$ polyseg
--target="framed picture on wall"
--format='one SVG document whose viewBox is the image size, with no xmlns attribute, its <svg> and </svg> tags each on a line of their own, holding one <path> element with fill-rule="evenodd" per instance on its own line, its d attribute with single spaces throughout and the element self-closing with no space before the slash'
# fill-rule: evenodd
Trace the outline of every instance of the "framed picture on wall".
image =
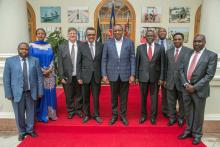
<svg viewBox="0 0 220 147">
<path fill-rule="evenodd" d="M 173 40 L 173 35 L 178 32 L 183 33 L 184 37 L 184 43 L 187 43 L 188 42 L 189 34 L 189 28 L 185 27 L 172 27 L 168 28 L 168 36 L 167 34 L 168 39 Z"/>
<path fill-rule="evenodd" d="M 42 6 L 41 8 L 40 6 L 40 17 L 41 23 L 60 23 L 61 21 L 61 7 L 46 7 Z"/>
<path fill-rule="evenodd" d="M 160 8 L 154 7 L 142 7 L 141 20 L 142 23 L 160 23 L 161 12 Z"/>
<path fill-rule="evenodd" d="M 88 23 L 89 21 L 89 11 L 88 7 L 69 7 L 68 10 L 68 23 Z"/>
<path fill-rule="evenodd" d="M 169 10 L 169 22 L 172 23 L 189 23 L 190 21 L 190 8 L 188 7 L 171 7 Z"/>
<path fill-rule="evenodd" d="M 157 35 L 157 33 L 160 28 L 161 27 L 141 27 L 140 30 L 140 43 L 146 43 L 146 40 L 145 35 L 148 30 L 153 30 Z"/>
</svg>

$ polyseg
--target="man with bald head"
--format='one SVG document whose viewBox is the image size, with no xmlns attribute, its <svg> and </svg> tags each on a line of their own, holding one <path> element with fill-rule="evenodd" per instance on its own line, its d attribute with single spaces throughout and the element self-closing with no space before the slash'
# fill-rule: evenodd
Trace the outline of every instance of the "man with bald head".
<svg viewBox="0 0 220 147">
<path fill-rule="evenodd" d="M 199 34 L 194 37 L 193 44 L 194 51 L 190 52 L 183 60 L 180 70 L 180 77 L 183 88 L 183 98 L 186 120 L 187 126 L 183 134 L 178 136 L 179 139 L 185 139 L 193 136 L 194 138 L 192 144 L 199 144 L 201 140 L 202 134 L 202 130 L 204 119 L 204 114 L 206 99 L 210 94 L 210 86 L 209 84 L 215 74 L 217 65 L 217 58 L 218 60 L 217 54 L 209 50 L 205 47 L 206 39 L 204 35 Z"/>
<path fill-rule="evenodd" d="M 127 126 L 128 122 L 126 118 L 127 104 L 128 91 L 129 87 L 129 82 L 132 83 L 134 82 L 135 70 L 135 54 L 134 45 L 132 41 L 130 39 L 123 37 L 123 28 L 120 24 L 116 24 L 113 29 L 113 33 L 114 37 L 106 42 L 103 49 L 101 68 L 104 83 L 105 82 L 106 83 L 110 82 L 111 91 L 112 99 L 111 98 L 112 104 L 112 117 L 110 121 L 109 120 L 109 125 L 113 125 L 116 121 L 118 117 L 118 97 L 120 97 L 120 117 L 123 124 Z"/>
</svg>

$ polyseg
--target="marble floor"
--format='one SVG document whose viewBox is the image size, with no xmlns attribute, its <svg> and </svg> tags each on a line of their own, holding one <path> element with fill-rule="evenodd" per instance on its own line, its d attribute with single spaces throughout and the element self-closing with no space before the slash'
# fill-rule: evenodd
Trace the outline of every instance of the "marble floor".
<svg viewBox="0 0 220 147">
<path fill-rule="evenodd" d="M 15 147 L 19 144 L 18 137 L 16 132 L 0 132 L 0 147 Z M 203 142 L 208 146 L 206 147 L 220 147 L 220 133 L 206 133 L 208 134 L 204 134 L 203 139 L 202 137 Z"/>
</svg>

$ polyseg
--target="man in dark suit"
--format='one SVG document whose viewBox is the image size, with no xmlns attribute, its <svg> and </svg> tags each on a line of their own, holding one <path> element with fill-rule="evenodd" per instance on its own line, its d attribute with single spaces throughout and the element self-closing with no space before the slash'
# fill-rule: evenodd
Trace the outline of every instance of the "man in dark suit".
<svg viewBox="0 0 220 147">
<path fill-rule="evenodd" d="M 140 85 L 141 97 L 141 117 L 139 121 L 140 125 L 146 121 L 147 117 L 147 111 L 146 107 L 148 92 L 148 87 L 150 87 L 151 103 L 151 124 L 156 124 L 156 120 L 158 104 L 158 93 L 159 85 L 162 85 L 164 78 L 164 64 L 165 52 L 163 47 L 153 41 L 155 41 L 155 35 L 154 31 L 150 30 L 146 32 L 146 37 L 147 43 L 141 45 L 137 47 L 136 60 L 136 78 Z"/>
<path fill-rule="evenodd" d="M 217 65 L 217 61 L 218 59 L 217 54 L 209 50 L 205 47 L 206 41 L 206 39 L 204 35 L 200 34 L 194 37 L 193 46 L 194 50 L 183 60 L 183 63 L 180 70 L 182 86 L 184 86 L 183 93 L 183 97 L 187 126 L 183 134 L 179 135 L 178 138 L 181 139 L 185 139 L 185 138 L 193 136 L 194 138 L 192 143 L 195 144 L 199 144 L 201 140 L 202 134 L 202 130 L 204 119 L 204 114 L 206 99 L 210 94 L 210 87 L 209 82 L 211 81 L 215 74 Z"/>
<path fill-rule="evenodd" d="M 82 122 L 85 123 L 90 119 L 90 86 L 92 90 L 93 101 L 94 113 L 93 118 L 99 123 L 103 122 L 99 116 L 99 98 L 101 82 L 101 63 L 103 46 L 102 43 L 95 41 L 96 35 L 96 30 L 92 27 L 88 27 L 86 30 L 86 34 L 87 42 L 81 43 L 80 48 L 78 52 L 77 63 L 77 75 L 78 83 L 83 85 L 82 86 L 83 104 L 83 111 L 84 109 L 85 116 Z"/>
<path fill-rule="evenodd" d="M 165 28 L 161 27 L 158 31 L 158 40 L 157 38 L 156 43 L 160 44 L 161 46 L 165 48 L 165 54 L 169 49 L 173 48 L 173 42 L 165 37 L 167 37 L 167 32 Z M 168 108 L 167 95 L 167 91 L 163 84 L 162 86 L 161 84 L 162 96 L 162 112 L 164 116 L 164 117 L 168 117 Z M 166 61 L 163 62 L 166 63 Z"/>
<path fill-rule="evenodd" d="M 112 97 L 111 102 L 112 100 L 112 117 L 110 121 L 109 120 L 109 125 L 113 125 L 116 121 L 118 116 L 118 95 L 120 98 L 120 114 L 121 120 L 124 125 L 128 125 L 128 122 L 126 118 L 127 102 L 129 83 L 134 82 L 135 70 L 135 56 L 134 45 L 132 41 L 124 37 L 123 36 L 123 27 L 118 24 L 114 26 L 113 31 L 114 37 L 106 42 L 103 49 L 102 60 L 102 71 L 103 81 L 107 84 L 109 80 L 110 82 L 111 91 Z"/>
<path fill-rule="evenodd" d="M 79 45 L 80 43 L 77 39 L 77 31 L 75 28 L 71 27 L 68 30 L 68 41 L 65 42 L 59 46 L 58 51 L 58 70 L 64 90 L 66 98 L 66 105 L 68 113 L 68 119 L 72 119 L 75 114 L 76 114 L 81 118 L 83 117 L 82 108 L 82 102 L 83 104 L 81 85 L 78 84 L 76 74 L 76 68 L 77 54 L 79 49 Z"/>
<path fill-rule="evenodd" d="M 18 56 L 15 56 L 7 58 L 5 64 L 3 78 L 5 97 L 11 101 L 14 110 L 16 123 L 19 133 L 19 134 L 18 140 L 21 141 L 26 137 L 24 136 L 29 135 L 33 137 L 37 137 L 37 135 L 34 130 L 34 118 L 35 114 L 34 110 L 35 102 L 38 98 L 42 97 L 43 93 L 43 77 L 39 63 L 38 59 L 33 57 L 28 56 L 29 44 L 23 42 L 19 44 L 18 49 Z"/>
<path fill-rule="evenodd" d="M 173 36 L 174 47 L 172 48 L 166 52 L 165 79 L 165 86 L 167 90 L 168 109 L 169 111 L 168 110 L 169 122 L 166 124 L 171 127 L 177 120 L 178 117 L 178 123 L 179 127 L 182 127 L 184 123 L 184 109 L 182 95 L 182 87 L 180 79 L 179 69 L 181 61 L 184 57 L 186 55 L 192 50 L 188 48 L 183 46 L 184 36 L 182 33 L 175 33 Z M 178 100 L 179 108 L 179 116 L 177 116 L 177 112 L 176 108 L 177 102 Z"/>
</svg>

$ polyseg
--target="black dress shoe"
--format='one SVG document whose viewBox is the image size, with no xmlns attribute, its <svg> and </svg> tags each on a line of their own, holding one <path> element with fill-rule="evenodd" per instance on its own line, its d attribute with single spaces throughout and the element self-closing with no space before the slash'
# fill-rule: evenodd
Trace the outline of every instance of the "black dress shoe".
<svg viewBox="0 0 220 147">
<path fill-rule="evenodd" d="M 156 123 L 156 119 L 155 118 L 151 118 L 150 121 L 152 125 L 155 125 Z"/>
<path fill-rule="evenodd" d="M 195 145 L 199 144 L 201 142 L 201 138 L 196 137 L 195 139 L 194 137 L 192 144 Z"/>
<path fill-rule="evenodd" d="M 112 117 L 110 121 L 109 120 L 109 125 L 112 125 L 117 121 L 117 117 Z"/>
<path fill-rule="evenodd" d="M 189 134 L 184 133 L 180 135 L 179 134 L 178 139 L 182 140 L 193 136 L 190 134 Z"/>
<path fill-rule="evenodd" d="M 101 124 L 102 123 L 102 119 L 100 117 L 96 116 L 95 118 L 94 116 L 94 120 L 98 123 Z"/>
<path fill-rule="evenodd" d="M 125 117 L 121 117 L 121 119 L 120 119 L 125 126 L 129 125 L 128 124 L 128 122 L 126 118 Z"/>
<path fill-rule="evenodd" d="M 183 127 L 184 123 L 184 120 L 180 119 L 182 120 L 178 120 L 178 125 L 179 127 Z"/>
<path fill-rule="evenodd" d="M 90 118 L 89 116 L 85 116 L 82 121 L 82 123 L 86 123 Z"/>
<path fill-rule="evenodd" d="M 80 110 L 75 113 L 79 116 L 77 117 L 83 118 L 83 114 L 81 110 Z"/>
<path fill-rule="evenodd" d="M 39 136 L 35 133 L 37 132 L 32 131 L 34 132 L 28 133 L 27 134 L 29 135 L 34 138 L 34 137 L 38 137 Z"/>
<path fill-rule="evenodd" d="M 167 126 L 170 126 L 175 125 L 173 124 L 177 122 L 173 120 L 169 120 L 167 124 Z"/>
<path fill-rule="evenodd" d="M 70 112 L 68 116 L 68 119 L 72 119 L 75 114 L 74 112 Z"/>
<path fill-rule="evenodd" d="M 147 117 L 141 117 L 139 121 L 139 124 L 142 124 L 146 121 Z"/>
<path fill-rule="evenodd" d="M 26 135 L 27 134 L 19 134 L 18 138 L 18 142 L 19 141 L 25 140 L 24 139 Z"/>
<path fill-rule="evenodd" d="M 167 113 L 163 113 L 163 115 L 165 118 L 169 118 L 169 117 Z"/>
</svg>

